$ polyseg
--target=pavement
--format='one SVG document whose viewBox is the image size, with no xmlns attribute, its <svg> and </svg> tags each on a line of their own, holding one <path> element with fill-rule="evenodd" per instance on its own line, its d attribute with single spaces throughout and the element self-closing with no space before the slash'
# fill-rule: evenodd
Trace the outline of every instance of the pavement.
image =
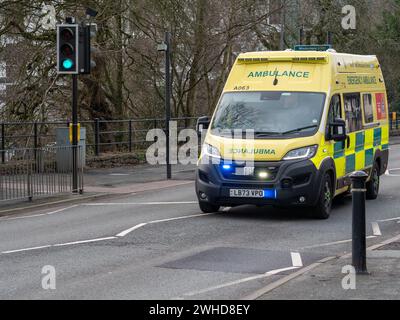
<svg viewBox="0 0 400 320">
<path fill-rule="evenodd" d="M 400 231 L 400 199 L 398 191 L 400 186 L 400 145 L 392 145 L 388 172 L 382 177 L 381 192 L 377 200 L 367 202 L 367 245 L 371 248 L 368 260 L 369 276 L 356 276 L 356 290 L 342 290 L 341 283 L 346 274 L 341 273 L 342 267 L 350 263 L 348 256 L 351 251 L 351 197 L 336 200 L 330 220 L 312 220 L 307 211 L 294 209 L 286 210 L 269 207 L 244 206 L 233 208 L 223 208 L 220 212 L 204 215 L 199 210 L 194 189 L 192 168 L 175 168 L 175 180 L 160 187 L 159 182 L 165 175 L 163 167 L 145 172 L 146 166 L 138 170 L 128 168 L 89 172 L 86 177 L 87 185 L 94 188 L 106 188 L 101 197 L 95 197 L 73 202 L 60 202 L 37 207 L 0 218 L 0 299 L 186 299 L 190 300 L 209 299 L 361 299 L 398 299 L 400 272 L 397 244 Z M 46 287 L 48 269 L 54 269 L 54 288 Z M 110 193 L 117 188 L 121 188 L 121 193 Z M 141 185 L 149 188 L 134 190 Z"/>
<path fill-rule="evenodd" d="M 86 170 L 84 178 L 85 184 L 85 192 L 91 193 L 126 194 L 154 190 L 187 184 L 195 179 L 195 165 L 172 165 L 172 180 L 166 180 L 166 166 L 137 165 L 139 166 L 91 170 Z"/>
</svg>

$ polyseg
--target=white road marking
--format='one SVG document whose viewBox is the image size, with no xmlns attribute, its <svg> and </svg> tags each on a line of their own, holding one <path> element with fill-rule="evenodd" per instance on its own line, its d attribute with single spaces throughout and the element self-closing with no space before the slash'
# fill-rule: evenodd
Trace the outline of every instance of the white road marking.
<svg viewBox="0 0 400 320">
<path fill-rule="evenodd" d="M 148 224 L 146 223 L 141 223 L 123 231 L 116 235 L 116 237 L 123 237 L 135 230 L 136 230 Z"/>
<path fill-rule="evenodd" d="M 255 300 L 265 294 L 277 288 L 291 280 L 296 278 L 301 275 L 311 270 L 312 270 L 326 262 L 327 262 L 337 258 L 335 257 L 328 257 L 321 260 L 306 267 L 302 268 L 295 272 L 283 277 L 276 281 L 269 284 L 265 287 L 258 290 L 247 296 L 240 299 L 241 300 Z"/>
<path fill-rule="evenodd" d="M 214 286 L 200 290 L 187 293 L 183 294 L 183 296 L 189 297 L 201 294 L 220 289 L 227 287 L 236 285 L 254 280 L 266 278 L 280 273 L 286 271 L 294 270 L 299 268 L 295 267 L 289 267 L 287 268 L 279 269 L 270 271 L 264 274 L 245 278 Z"/>
<path fill-rule="evenodd" d="M 8 221 L 24 219 L 38 217 L 47 215 L 44 213 L 42 214 L 38 214 L 26 216 L 17 217 L 9 218 L 0 218 L 0 221 Z"/>
<path fill-rule="evenodd" d="M 93 239 L 79 241 L 64 243 L 51 245 L 54 247 L 59 247 L 72 245 L 81 244 L 97 242 L 103 241 L 116 239 L 116 237 L 112 236 L 114 237 L 108 237 Z"/>
<path fill-rule="evenodd" d="M 130 176 L 130 174 L 116 173 L 113 173 L 109 174 L 109 176 Z"/>
<path fill-rule="evenodd" d="M 44 245 L 46 246 L 42 246 L 27 248 L 14 250 L 4 251 L 0 253 L 5 254 L 6 254 L 22 252 L 29 251 L 37 250 L 46 248 L 50 248 L 52 246 L 50 245 Z"/>
<path fill-rule="evenodd" d="M 198 204 L 198 202 L 196 201 L 183 201 L 181 202 L 139 202 L 119 203 L 86 203 L 82 205 L 87 206 L 107 206 L 126 205 L 171 205 L 190 204 Z"/>
<path fill-rule="evenodd" d="M 71 199 L 66 199 L 58 201 L 48 202 L 47 202 L 35 205 L 31 205 L 23 207 L 19 207 L 11 209 L 2 210 L 0 211 L 0 215 L 3 214 L 7 213 L 8 214 L 12 212 L 20 211 L 23 209 L 28 209 L 32 210 L 40 208 L 47 208 L 50 206 L 58 205 L 67 203 L 71 203 Z M 100 196 L 97 194 L 89 196 L 83 196 L 79 198 L 81 201 L 85 200 L 96 199 Z"/>
<path fill-rule="evenodd" d="M 372 222 L 371 225 L 372 225 L 373 233 L 374 236 L 382 236 L 382 234 L 378 223 L 376 222 Z"/>
<path fill-rule="evenodd" d="M 211 215 L 215 215 L 217 213 L 210 213 L 206 214 L 199 214 L 184 216 L 172 218 L 170 218 L 158 220 L 148 222 L 148 224 L 154 224 L 163 222 L 167 222 L 171 221 L 187 219 L 199 217 L 202 217 Z"/>
<path fill-rule="evenodd" d="M 303 264 L 302 259 L 300 253 L 296 252 L 291 252 L 291 256 L 292 262 L 293 267 L 303 267 Z"/>
<path fill-rule="evenodd" d="M 1 252 L 1 254 L 6 254 L 22 252 L 30 251 L 48 248 L 57 247 L 68 246 L 72 245 L 90 243 L 103 241 L 116 239 L 116 237 L 104 237 L 106 238 L 101 238 L 91 239 L 79 241 L 63 243 L 57 244 L 40 246 L 36 247 L 27 248 L 14 250 L 10 250 Z"/>
<path fill-rule="evenodd" d="M 202 217 L 215 214 L 217 213 L 211 213 L 207 214 L 200 214 L 184 216 L 171 218 L 164 219 L 151 221 L 149 222 L 139 224 L 132 227 L 123 231 L 116 235 L 118 237 L 123 237 L 136 230 L 149 224 L 154 224 L 179 220 L 194 218 L 198 217 Z"/>
<path fill-rule="evenodd" d="M 66 211 L 73 208 L 80 206 L 78 205 L 73 205 L 71 206 L 70 206 L 53 211 L 45 213 L 32 215 L 23 216 L 10 218 L 4 218 L 0 219 L 0 221 L 8 221 L 24 219 L 51 215 Z"/>
<path fill-rule="evenodd" d="M 146 223 L 142 223 L 134 226 L 121 232 L 115 236 L 84 240 L 71 242 L 48 245 L 37 247 L 12 250 L 1 252 L 1 254 L 5 254 L 21 252 L 41 249 L 53 247 L 58 247 L 74 245 L 81 244 L 90 243 L 108 240 L 111 240 L 123 237 L 136 230 L 149 224 L 154 224 L 164 222 L 193 218 L 206 216 L 215 214 L 217 213 L 212 213 L 208 214 L 200 214 L 185 216 L 166 219 L 158 220 L 151 221 Z M 79 205 L 75 205 L 70 207 L 44 214 L 42 215 L 47 215 L 52 214 L 63 211 Z"/>
<path fill-rule="evenodd" d="M 336 245 L 352 242 L 352 239 L 347 239 L 349 240 L 343 240 L 327 243 L 326 243 L 315 245 L 303 247 L 302 249 L 309 249 L 321 247 Z M 370 239 L 376 238 L 376 236 L 368 236 L 365 238 Z"/>
<path fill-rule="evenodd" d="M 398 217 L 394 218 L 386 219 L 382 220 L 378 220 L 378 222 L 387 222 L 400 220 L 400 217 Z"/>
</svg>

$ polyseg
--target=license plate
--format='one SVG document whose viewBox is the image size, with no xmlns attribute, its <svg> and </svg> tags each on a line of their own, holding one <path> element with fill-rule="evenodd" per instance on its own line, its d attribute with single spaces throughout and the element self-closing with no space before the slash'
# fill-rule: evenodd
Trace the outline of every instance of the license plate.
<svg viewBox="0 0 400 320">
<path fill-rule="evenodd" d="M 235 175 L 240 176 L 250 176 L 254 175 L 254 172 L 255 168 L 253 167 L 237 167 L 235 171 Z"/>
<path fill-rule="evenodd" d="M 235 198 L 264 198 L 264 190 L 246 189 L 230 189 L 230 197 Z"/>
</svg>

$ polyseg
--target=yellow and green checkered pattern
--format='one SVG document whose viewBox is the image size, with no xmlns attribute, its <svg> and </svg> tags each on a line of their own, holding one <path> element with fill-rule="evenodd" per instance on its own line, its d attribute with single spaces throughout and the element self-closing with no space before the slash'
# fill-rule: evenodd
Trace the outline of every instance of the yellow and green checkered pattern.
<svg viewBox="0 0 400 320">
<path fill-rule="evenodd" d="M 337 177 L 340 178 L 350 174 L 355 171 L 372 167 L 376 150 L 382 150 L 380 151 L 388 150 L 389 146 L 389 126 L 383 126 L 349 134 L 350 142 L 350 146 L 347 147 L 347 142 L 338 142 L 333 145 L 333 157 L 335 162 L 337 173 Z"/>
</svg>

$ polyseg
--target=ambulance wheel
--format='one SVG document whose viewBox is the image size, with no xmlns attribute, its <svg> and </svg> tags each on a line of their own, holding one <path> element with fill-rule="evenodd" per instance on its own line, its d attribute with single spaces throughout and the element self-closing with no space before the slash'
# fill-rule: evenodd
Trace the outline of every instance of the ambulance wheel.
<svg viewBox="0 0 400 320">
<path fill-rule="evenodd" d="M 318 201 L 317 205 L 313 208 L 313 217 L 316 219 L 329 219 L 332 208 L 333 193 L 332 182 L 331 176 L 327 173 L 326 173 L 322 180 L 322 186 L 320 195 Z"/>
<path fill-rule="evenodd" d="M 206 202 L 199 202 L 199 206 L 202 212 L 205 213 L 211 213 L 218 212 L 220 208 L 220 206 L 211 204 Z"/>
<path fill-rule="evenodd" d="M 379 192 L 380 185 L 380 181 L 379 168 L 377 163 L 375 163 L 371 174 L 371 178 L 369 182 L 366 185 L 367 192 L 366 193 L 366 198 L 369 200 L 373 200 L 377 199 Z"/>
</svg>

